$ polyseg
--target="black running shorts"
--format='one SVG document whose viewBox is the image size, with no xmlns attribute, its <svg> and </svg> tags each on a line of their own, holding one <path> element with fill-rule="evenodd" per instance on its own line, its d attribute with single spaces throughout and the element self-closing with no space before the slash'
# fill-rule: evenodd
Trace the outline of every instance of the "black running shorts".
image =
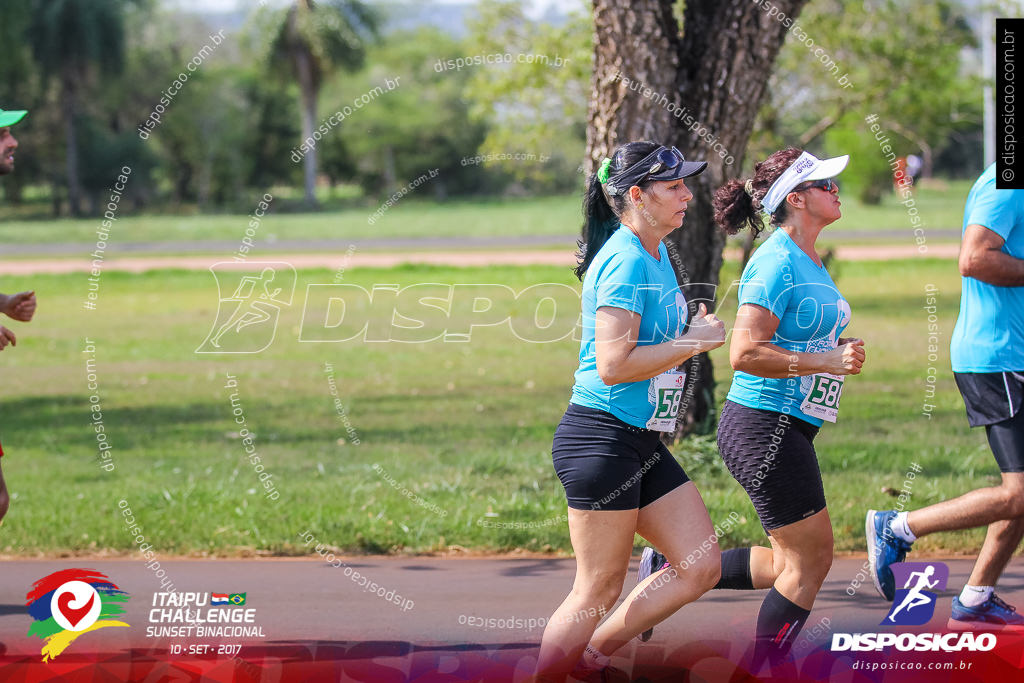
<svg viewBox="0 0 1024 683">
<path fill-rule="evenodd" d="M 821 475 L 813 443 L 819 428 L 799 418 L 779 412 L 750 408 L 726 399 L 718 426 L 718 443 L 721 456 L 732 475 L 748 494 L 764 528 L 769 531 L 804 519 L 824 509 L 826 505 Z"/>
<path fill-rule="evenodd" d="M 635 427 L 607 412 L 570 403 L 555 433 L 552 449 L 553 464 L 565 491 L 569 507 L 582 510 L 626 510 L 642 508 L 690 480 L 660 439 L 661 432 Z"/>
<path fill-rule="evenodd" d="M 992 373 L 954 373 L 954 377 L 965 403 L 969 424 L 973 427 L 984 426 L 990 446 L 1001 472 L 1024 472 L 1024 372 L 996 372 Z"/>
</svg>

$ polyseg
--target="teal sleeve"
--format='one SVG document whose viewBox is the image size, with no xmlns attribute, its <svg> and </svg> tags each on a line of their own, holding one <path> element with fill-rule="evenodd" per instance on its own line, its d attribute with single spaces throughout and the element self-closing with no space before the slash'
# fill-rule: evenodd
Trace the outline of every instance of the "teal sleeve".
<svg viewBox="0 0 1024 683">
<path fill-rule="evenodd" d="M 1019 210 L 1020 198 L 1023 193 L 1013 190 L 996 190 L 994 177 L 980 188 L 976 194 L 974 202 L 966 221 L 965 225 L 980 225 L 998 234 L 1004 241 L 1008 239 L 1017 221 Z"/>
<path fill-rule="evenodd" d="M 603 266 L 596 282 L 596 310 L 603 306 L 621 308 L 642 315 L 643 305 L 642 287 L 646 282 L 646 274 L 643 262 L 632 254 L 627 252 L 613 255 Z"/>
<path fill-rule="evenodd" d="M 789 303 L 793 288 L 793 271 L 787 258 L 759 258 L 754 257 L 748 264 L 742 275 L 738 296 L 739 304 L 754 304 L 769 310 L 775 317 L 781 319 Z"/>
</svg>

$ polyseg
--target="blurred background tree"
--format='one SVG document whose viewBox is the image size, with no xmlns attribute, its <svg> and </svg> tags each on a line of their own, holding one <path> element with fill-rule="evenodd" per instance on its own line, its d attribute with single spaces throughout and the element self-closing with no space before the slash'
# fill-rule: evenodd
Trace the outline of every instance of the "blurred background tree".
<svg viewBox="0 0 1024 683">
<path fill-rule="evenodd" d="M 850 153 L 851 162 L 843 178 L 864 202 L 877 204 L 892 187 L 892 171 L 879 152 L 879 144 L 865 122 L 867 115 L 877 115 L 877 123 L 887 132 L 899 157 L 914 153 L 923 159 L 923 177 L 932 176 L 937 155 L 956 133 L 982 127 L 982 91 L 979 77 L 964 70 L 962 54 L 978 45 L 967 20 L 968 6 L 948 0 L 818 0 L 807 4 L 799 23 L 815 44 L 812 48 L 791 36 L 780 56 L 778 67 L 771 76 L 770 99 L 763 105 L 748 156 L 759 159 L 786 144 L 831 154 Z M 835 75 L 822 60 L 831 58 L 839 68 Z M 846 74 L 850 85 L 845 88 L 838 80 Z"/>
<path fill-rule="evenodd" d="M 353 70 L 363 65 L 367 44 L 376 36 L 378 19 L 368 6 L 356 0 L 325 0 L 319 3 L 312 0 L 295 0 L 281 16 L 276 33 L 270 44 L 268 65 L 271 71 L 283 79 L 294 78 L 299 87 L 302 119 L 302 140 L 310 139 L 318 125 L 318 98 L 325 79 L 338 70 Z M 315 188 L 318 170 L 316 145 L 303 156 L 304 172 L 304 200 L 310 206 L 316 206 Z"/>
<path fill-rule="evenodd" d="M 486 134 L 480 146 L 482 156 L 516 152 L 549 156 L 548 162 L 499 160 L 490 164 L 502 169 L 529 190 L 570 191 L 581 185 L 579 169 L 585 148 L 587 110 L 592 56 L 592 21 L 582 3 L 557 24 L 528 19 L 521 3 L 514 0 L 482 0 L 477 6 L 477 12 L 469 21 L 465 52 L 472 55 L 523 55 L 523 62 L 469 68 L 469 80 L 465 93 L 473 119 L 486 125 Z"/>
<path fill-rule="evenodd" d="M 433 168 L 440 174 L 417 191 L 418 198 L 439 201 L 458 196 L 564 195 L 582 190 L 592 70 L 593 18 L 583 1 L 565 0 L 541 8 L 512 0 L 482 0 L 457 4 L 283 0 L 239 4 L 237 10 L 183 9 L 179 0 L 0 0 L 0 36 L 9 48 L 0 69 L 0 108 L 28 108 L 32 114 L 15 129 L 22 146 L 17 172 L 0 184 L 9 207 L 20 215 L 95 213 L 121 165 L 133 167 L 130 207 L 158 212 L 249 211 L 252 195 L 273 189 L 276 210 L 308 210 L 318 201 L 373 204 Z M 981 171 L 982 108 L 977 36 L 980 0 L 810 0 L 798 18 L 803 31 L 846 72 L 853 87 L 843 88 L 812 50 L 788 32 L 747 145 L 733 151 L 746 174 L 752 161 L 783 145 L 796 144 L 823 153 L 852 153 L 853 161 L 843 178 L 863 201 L 876 202 L 892 191 L 891 173 L 863 119 L 873 112 L 903 155 L 913 153 L 925 159 L 925 174 L 965 177 Z M 136 132 L 185 65 L 223 28 L 226 38 L 203 62 L 167 107 L 159 125 L 145 141 Z M 296 164 L 289 155 L 326 119 L 390 79 L 401 86 L 384 91 L 333 128 Z M 512 62 L 447 68 L 446 60 L 509 54 Z M 533 156 L 475 163 L 474 158 L 516 154 Z M 657 107 L 651 124 L 666 125 L 671 115 Z M 715 154 L 697 141 L 692 152 L 709 157 Z M 684 17 L 685 4 L 676 2 L 675 17 Z"/>
<path fill-rule="evenodd" d="M 125 19 L 129 6 L 144 4 L 137 0 L 31 0 L 24 35 L 44 79 L 54 78 L 57 82 L 59 106 L 64 130 L 67 194 L 70 211 L 74 216 L 81 213 L 81 169 L 79 163 L 78 123 L 82 102 L 96 92 L 99 79 L 105 76 L 116 76 L 124 71 L 125 49 Z M 24 20 L 24 14 L 18 13 L 17 18 Z"/>
</svg>

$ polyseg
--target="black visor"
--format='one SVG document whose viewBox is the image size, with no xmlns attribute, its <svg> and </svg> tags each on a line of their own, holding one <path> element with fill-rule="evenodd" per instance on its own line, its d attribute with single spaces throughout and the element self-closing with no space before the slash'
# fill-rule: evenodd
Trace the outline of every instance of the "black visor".
<svg viewBox="0 0 1024 683">
<path fill-rule="evenodd" d="M 687 161 L 679 150 L 674 146 L 670 148 L 661 146 L 642 159 L 609 179 L 607 184 L 612 195 L 648 180 L 657 181 L 667 181 L 694 176 L 704 171 L 707 165 L 706 161 Z"/>
</svg>

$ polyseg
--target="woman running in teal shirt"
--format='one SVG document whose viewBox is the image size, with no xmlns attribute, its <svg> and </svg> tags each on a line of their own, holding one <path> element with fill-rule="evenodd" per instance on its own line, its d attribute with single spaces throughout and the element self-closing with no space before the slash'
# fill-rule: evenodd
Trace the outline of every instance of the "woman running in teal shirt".
<svg viewBox="0 0 1024 683">
<path fill-rule="evenodd" d="M 578 567 L 572 590 L 549 620 L 543 636 L 537 669 L 538 680 L 563 680 L 583 656 L 583 668 L 601 669 L 616 649 L 712 587 L 718 579 L 720 560 L 711 522 L 699 492 L 661 442 L 661 433 L 673 431 L 685 390 L 685 374 L 675 371 L 686 359 L 724 344 L 724 325 L 702 305 L 692 321 L 662 239 L 682 225 L 687 206 L 693 197 L 683 179 L 703 171 L 707 163 L 685 161 L 679 150 L 644 141 L 621 145 L 590 179 L 584 204 L 586 245 L 582 247 L 577 275 L 582 278 L 583 335 L 571 401 L 553 439 L 553 463 L 567 496 L 569 532 Z M 635 588 L 621 606 L 596 626 L 620 595 L 636 534 L 659 546 L 676 568 L 663 569 Z M 682 567 L 687 554 L 710 539 L 712 547 L 698 560 Z M 642 593 L 655 579 L 660 582 L 655 596 Z"/>
</svg>

